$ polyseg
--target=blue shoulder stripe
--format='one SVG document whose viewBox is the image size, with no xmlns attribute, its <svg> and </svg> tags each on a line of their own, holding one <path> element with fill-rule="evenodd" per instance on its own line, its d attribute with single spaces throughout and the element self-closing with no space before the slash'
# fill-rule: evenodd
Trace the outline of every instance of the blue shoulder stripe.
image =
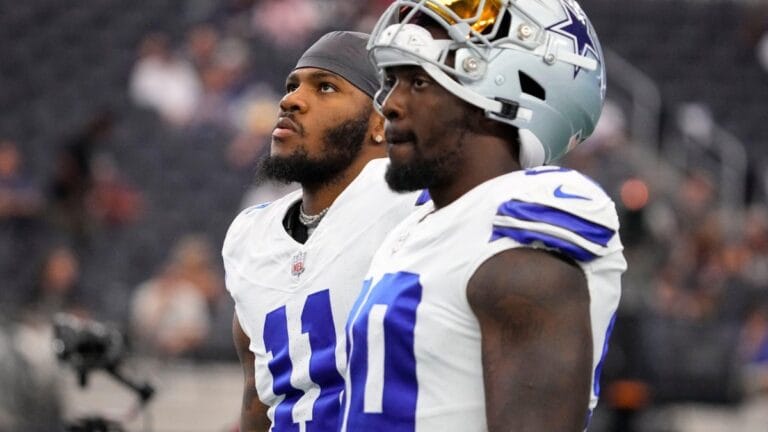
<svg viewBox="0 0 768 432">
<path fill-rule="evenodd" d="M 249 214 L 254 211 L 268 207 L 271 203 L 272 202 L 263 202 L 263 203 L 255 205 L 252 206 L 244 210 L 245 214 Z"/>
<path fill-rule="evenodd" d="M 542 243 L 547 248 L 559 251 L 564 254 L 580 262 L 588 262 L 593 260 L 598 257 L 589 251 L 567 240 L 541 233 L 527 230 L 498 226 L 494 226 L 491 241 L 506 237 L 510 238 L 522 244 L 530 245 L 536 242 Z"/>
<path fill-rule="evenodd" d="M 545 223 L 568 230 L 593 243 L 606 247 L 611 238 L 615 235 L 615 230 L 611 229 L 575 215 L 556 208 L 540 204 L 527 202 L 516 200 L 512 200 L 504 203 L 499 207 L 497 215 L 507 216 L 521 220 L 533 222 Z"/>
<path fill-rule="evenodd" d="M 419 196 L 416 201 L 415 206 L 420 206 L 426 203 L 431 200 L 431 197 L 428 189 L 424 189 Z"/>
<path fill-rule="evenodd" d="M 544 174 L 569 172 L 573 170 L 564 167 L 550 166 L 543 166 L 535 168 L 530 168 L 525 170 L 525 176 L 532 176 Z"/>
</svg>

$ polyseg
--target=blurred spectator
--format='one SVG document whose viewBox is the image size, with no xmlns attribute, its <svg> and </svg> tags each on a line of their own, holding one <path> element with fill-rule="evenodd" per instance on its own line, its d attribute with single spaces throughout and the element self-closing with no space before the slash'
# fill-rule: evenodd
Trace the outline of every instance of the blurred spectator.
<svg viewBox="0 0 768 432">
<path fill-rule="evenodd" d="M 105 155 L 103 155 L 94 159 L 93 170 L 93 185 L 88 194 L 87 203 L 89 216 L 96 221 L 109 226 L 118 226 L 134 222 L 140 217 L 143 210 L 143 199 L 141 193 L 123 178 L 113 160 Z"/>
<path fill-rule="evenodd" d="M 372 0 L 365 2 L 361 2 L 363 7 L 357 20 L 356 30 L 363 32 L 370 33 L 381 15 L 392 2 L 389 0 Z"/>
<path fill-rule="evenodd" d="M 86 206 L 86 199 L 93 185 L 93 161 L 100 148 L 111 136 L 114 124 L 114 118 L 110 112 L 102 111 L 95 115 L 84 128 L 63 146 L 56 158 L 53 177 L 49 192 L 51 209 L 50 214 L 52 221 L 56 227 L 71 235 L 78 242 L 85 240 L 89 227 Z"/>
<path fill-rule="evenodd" d="M 247 45 L 241 40 L 237 38 L 228 38 L 219 43 L 214 54 L 212 63 L 201 70 L 202 92 L 197 104 L 191 115 L 191 124 L 196 125 L 216 126 L 227 129 L 233 128 L 234 124 L 232 105 L 241 95 L 247 85 L 245 73 L 248 67 L 249 55 Z"/>
<path fill-rule="evenodd" d="M 279 108 L 279 98 L 268 90 L 258 88 L 246 97 L 236 109 L 236 122 L 240 132 L 230 144 L 227 149 L 227 159 L 230 166 L 237 170 L 249 168 L 253 168 L 254 162 L 262 155 L 269 151 L 271 139 L 271 133 L 277 121 Z"/>
<path fill-rule="evenodd" d="M 264 0 L 224 0 L 215 2 L 216 6 L 216 10 L 213 16 L 218 21 L 224 21 L 228 18 L 252 12 L 254 6 L 258 3 L 264 2 Z"/>
<path fill-rule="evenodd" d="M 679 187 L 676 204 L 677 206 L 678 228 L 684 230 L 695 228 L 707 216 L 708 212 L 714 208 L 716 204 L 716 190 L 713 182 L 710 176 L 707 172 L 700 170 L 693 170 L 688 173 Z"/>
<path fill-rule="evenodd" d="M 74 313 L 82 316 L 89 314 L 82 305 L 79 296 L 82 292 L 80 261 L 75 251 L 66 245 L 58 245 L 51 248 L 44 256 L 31 292 L 31 297 L 26 308 L 25 315 L 29 320 L 49 323 L 55 313 L 62 312 Z"/>
<path fill-rule="evenodd" d="M 199 100 L 201 89 L 200 80 L 197 73 L 191 64 L 173 53 L 167 35 L 160 33 L 152 33 L 143 39 L 139 52 L 139 58 L 132 71 L 129 84 L 131 97 L 136 104 L 156 110 L 167 123 L 174 126 L 183 126 L 188 122 Z"/>
<path fill-rule="evenodd" d="M 287 49 L 295 49 L 303 45 L 320 25 L 321 16 L 318 10 L 318 3 L 308 0 L 282 0 L 280 1 L 262 1 L 258 3 L 253 12 L 253 25 L 257 33 L 279 47 Z M 333 26 L 339 23 L 332 23 Z"/>
<path fill-rule="evenodd" d="M 258 170 L 257 161 L 266 156 L 270 152 L 271 134 L 278 116 L 279 105 L 279 98 L 273 93 L 257 87 L 250 97 L 244 98 L 243 103 L 239 110 L 238 123 L 241 127 L 241 132 L 230 144 L 227 150 L 227 159 L 231 167 L 238 170 L 247 169 L 254 169 Z M 284 195 L 297 189 L 299 185 L 295 183 L 285 184 L 268 179 L 262 179 L 257 171 L 254 184 L 250 186 L 241 199 L 241 208 L 272 201 Z"/>
<path fill-rule="evenodd" d="M 175 245 L 168 262 L 161 268 L 160 272 L 138 287 L 132 303 L 132 328 L 139 344 L 150 353 L 166 357 L 173 357 L 192 353 L 203 345 L 208 335 L 211 324 L 211 309 L 223 294 L 221 277 L 214 267 L 210 246 L 206 241 L 194 236 L 188 236 L 183 238 Z"/>
<path fill-rule="evenodd" d="M 45 234 L 41 211 L 44 203 L 40 190 L 22 170 L 23 163 L 22 154 L 14 141 L 0 139 L 0 282 L 0 317 L 17 314 L 20 308 L 28 299 L 29 281 L 34 275 L 34 265 L 29 258 L 37 253 L 42 238 Z"/>
<path fill-rule="evenodd" d="M 746 365 L 745 380 L 745 385 L 749 393 L 761 393 L 768 394 L 768 301 L 763 301 L 752 307 L 747 313 L 742 330 L 740 345 L 740 351 L 741 357 Z"/>
<path fill-rule="evenodd" d="M 768 289 L 768 213 L 762 205 L 753 207 L 740 226 L 742 237 L 721 231 L 724 216 L 716 214 L 719 185 L 707 173 L 697 171 L 666 177 L 659 170 L 674 158 L 644 164 L 636 150 L 646 148 L 627 139 L 628 115 L 608 99 L 598 127 L 590 139 L 569 153 L 566 165 L 583 171 L 599 182 L 618 204 L 629 269 L 609 356 L 618 356 L 615 377 L 662 385 L 667 397 L 691 395 L 700 398 L 709 387 L 709 397 L 717 401 L 714 370 L 727 370 L 724 352 L 731 345 L 727 325 L 740 327 L 739 354 L 750 390 L 768 396 L 768 325 L 764 296 Z M 24 143 L 0 142 L 0 318 L 16 315 L 26 303 L 30 312 L 23 327 L 13 329 L 13 348 L 7 348 L 0 330 L 0 407 L 12 398 L 11 417 L 25 413 L 28 421 L 54 419 L 30 408 L 44 396 L 53 396 L 45 389 L 36 390 L 29 375 L 43 376 L 30 359 L 49 346 L 48 314 L 61 309 L 117 316 L 111 310 L 130 294 L 125 287 L 156 264 L 150 254 L 134 260 L 133 254 L 170 225 L 187 224 L 187 219 L 167 220 L 179 212 L 161 211 L 151 224 L 142 219 L 145 197 L 129 183 L 114 160 L 101 156 L 115 120 L 109 113 L 101 113 L 61 148 L 41 149 L 34 154 L 55 158 L 52 184 L 42 195 L 35 189 L 34 178 L 24 172 Z M 163 26 L 177 32 L 190 22 L 206 22 L 189 29 L 177 54 L 165 34 L 147 34 L 130 77 L 130 95 L 137 104 L 158 112 L 171 127 L 159 129 L 139 118 L 126 126 L 125 153 L 130 159 L 168 164 L 166 140 L 173 128 L 197 123 L 225 128 L 237 137 L 226 148 L 228 167 L 217 165 L 207 186 L 234 204 L 251 169 L 268 148 L 277 105 L 261 83 L 280 92 L 290 53 L 327 26 L 368 31 L 391 0 L 352 2 L 345 0 L 226 0 L 197 2 L 189 8 L 217 9 L 220 13 L 190 19 L 189 11 L 162 19 L 151 11 L 118 22 L 127 24 L 114 41 L 136 40 L 147 26 Z M 209 269 L 192 278 L 176 264 L 174 258 L 135 294 L 132 312 L 151 323 L 143 326 L 149 346 L 166 356 L 176 352 L 196 356 L 202 348 L 215 355 L 232 348 L 227 326 L 231 324 L 231 306 L 219 298 L 219 274 L 210 263 L 185 267 Z M 27 89 L 35 103 L 21 104 L 6 116 L 3 127 L 41 142 L 54 131 L 49 123 L 66 124 L 81 115 L 70 99 L 95 76 L 103 77 L 105 98 L 119 97 L 125 69 L 112 70 L 112 62 L 67 61 L 52 56 L 37 73 L 8 75 L 6 105 Z M 746 120 L 741 111 L 722 108 L 734 100 L 746 102 L 764 93 L 748 69 L 768 68 L 768 10 L 764 1 L 751 1 L 742 21 L 721 34 L 703 30 L 715 53 L 738 53 L 737 70 L 751 94 L 722 87 L 734 80 L 705 80 L 726 105 L 717 105 L 715 118 L 736 133 Z M 32 257 L 40 255 L 40 238 L 50 233 L 27 229 L 39 214 L 50 215 L 56 226 L 78 238 L 86 237 L 95 226 L 140 222 L 138 247 L 129 239 L 100 236 L 105 246 L 96 250 L 97 241 L 54 248 L 38 268 Z M 707 142 L 711 134 L 712 113 L 688 105 L 682 124 L 688 135 Z M 272 200 L 297 186 L 257 181 L 241 200 L 244 207 Z M 7 65 L 24 65 L 43 54 L 32 37 L 21 37 L 7 49 Z M 634 401 L 612 396 L 610 385 L 604 386 L 605 408 L 626 409 L 649 403 L 661 404 L 655 387 Z M 682 86 L 657 75 L 665 101 L 700 99 L 708 93 L 702 89 L 691 93 Z M 653 75 L 655 68 L 630 54 L 638 51 L 615 35 L 602 42 Z M 647 206 L 632 210 L 621 192 L 644 183 Z M 76 38 L 65 37 L 76 53 L 88 51 L 87 59 L 102 54 L 79 42 L 92 42 L 84 28 Z M 3 17 L 11 21 L 37 16 L 47 17 L 46 6 L 42 4 Z M 686 76 L 683 55 L 662 70 L 671 75 Z M 187 184 L 192 166 L 173 165 L 180 188 Z M 179 341 L 158 349 L 160 332 L 171 335 L 181 327 Z M 146 190 L 147 199 L 178 194 L 176 189 Z M 760 124 L 745 122 L 754 133 L 745 144 L 759 143 Z M 713 15 L 730 23 L 731 3 Z M 0 408 L 0 432 L 10 430 L 7 413 Z M 623 20 L 618 33 L 633 38 L 633 27 Z M 66 18 L 50 23 L 52 32 L 70 24 Z M 673 2 L 692 12 L 701 10 L 690 2 Z M 743 33 L 741 46 L 734 46 L 730 33 Z M 27 369 L 23 374 L 4 367 L 12 363 Z M 15 430 L 56 430 L 25 425 Z M 131 146 L 131 140 L 147 140 L 146 146 Z M 95 15 L 112 12 L 93 5 Z M 93 97 L 75 104 L 87 109 Z M 663 143 L 663 149 L 677 148 L 675 141 Z M 609 82 L 611 97 L 622 96 Z M 226 229 L 211 222 L 211 233 Z M 651 368 L 657 379 L 651 383 L 646 368 Z M 606 11 L 602 19 L 622 18 Z M 50 160 L 30 161 L 45 168 Z M 33 389 L 28 397 L 15 390 Z M 86 294 L 82 285 L 99 289 Z M 669 39 L 665 26 L 659 37 Z M 623 426 L 613 430 L 627 432 L 632 429 Z M 717 69 L 724 77 L 730 68 Z M 198 212 L 200 218 L 216 219 Z M 209 345 L 218 336 L 218 346 Z"/>
<path fill-rule="evenodd" d="M 743 269 L 743 275 L 745 279 L 757 287 L 761 287 L 762 291 L 768 291 L 768 209 L 762 205 L 755 205 L 748 210 L 744 226 L 744 243 L 746 250 L 745 262 Z"/>
<path fill-rule="evenodd" d="M 0 355 L 17 356 L 17 364 L 23 364 L 23 370 L 17 370 L 16 386 L 1 384 L 4 390 L 0 395 L 9 393 L 21 407 L 15 414 L 19 415 L 16 420 L 25 425 L 7 429 L 3 427 L 2 413 L 0 413 L 0 431 L 62 431 L 60 393 L 61 382 L 60 369 L 53 346 L 53 318 L 58 313 L 63 312 L 86 316 L 91 313 L 80 303 L 84 300 L 81 282 L 80 260 L 75 251 L 65 244 L 57 244 L 50 247 L 41 258 L 35 279 L 28 288 L 24 305 L 1 319 L 13 318 L 12 335 L 14 347 L 8 352 L 0 346 Z"/>
<path fill-rule="evenodd" d="M 10 140 L 0 140 L 0 222 L 5 221 L 23 219 L 34 217 L 40 213 L 43 201 L 41 193 L 35 186 L 30 179 L 26 177 L 22 171 L 23 160 L 16 143 Z"/>
<path fill-rule="evenodd" d="M 189 30 L 186 36 L 186 53 L 189 59 L 198 72 L 205 69 L 213 64 L 214 58 L 219 42 L 219 34 L 214 26 L 206 24 L 200 24 Z"/>
<path fill-rule="evenodd" d="M 724 318 L 722 312 L 726 303 L 723 298 L 726 294 L 730 282 L 728 270 L 723 260 L 725 247 L 722 218 L 719 213 L 712 212 L 700 218 L 698 224 L 688 228 L 687 232 L 682 233 L 671 246 L 671 251 L 658 280 L 658 284 L 654 287 L 655 301 L 654 306 L 655 312 L 674 318 L 695 321 L 710 321 Z"/>
</svg>

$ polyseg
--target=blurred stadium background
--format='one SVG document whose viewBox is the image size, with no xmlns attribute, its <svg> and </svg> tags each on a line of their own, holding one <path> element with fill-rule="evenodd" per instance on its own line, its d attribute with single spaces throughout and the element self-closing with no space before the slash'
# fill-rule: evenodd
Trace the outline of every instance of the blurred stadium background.
<svg viewBox="0 0 768 432">
<path fill-rule="evenodd" d="M 119 419 L 127 429 L 186 432 L 235 430 L 242 381 L 230 337 L 232 303 L 223 288 L 218 251 L 229 222 L 241 207 L 279 193 L 279 187 L 254 184 L 255 161 L 266 150 L 284 77 L 307 44 L 329 29 L 369 30 L 388 1 L 312 0 L 70 0 L 0 0 L 0 386 L 0 431 L 55 431 L 57 422 L 89 415 Z M 611 348 L 603 367 L 601 401 L 591 432 L 768 432 L 768 34 L 768 3 L 764 0 L 581 0 L 602 41 L 609 73 L 608 101 L 597 133 L 562 162 L 595 177 L 618 203 L 629 267 Z M 51 345 L 53 316 L 62 312 L 106 323 L 127 335 L 128 352 L 120 357 L 127 375 L 152 382 L 158 393 L 138 416 L 134 393 L 98 370 L 83 389 L 71 367 L 56 361 Z"/>
</svg>

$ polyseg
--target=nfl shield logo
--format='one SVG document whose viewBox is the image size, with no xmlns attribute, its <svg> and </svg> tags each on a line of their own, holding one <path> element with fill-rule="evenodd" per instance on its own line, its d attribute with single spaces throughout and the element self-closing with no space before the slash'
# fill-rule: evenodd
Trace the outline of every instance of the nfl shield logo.
<svg viewBox="0 0 768 432">
<path fill-rule="evenodd" d="M 304 262 L 305 256 L 305 252 L 298 252 L 293 256 L 292 261 L 291 272 L 293 276 L 297 277 L 301 275 L 305 270 Z"/>
</svg>

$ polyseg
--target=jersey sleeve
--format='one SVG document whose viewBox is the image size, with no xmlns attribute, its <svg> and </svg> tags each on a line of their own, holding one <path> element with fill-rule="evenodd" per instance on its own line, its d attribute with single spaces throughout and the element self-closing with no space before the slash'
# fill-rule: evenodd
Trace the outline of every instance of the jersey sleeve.
<svg viewBox="0 0 768 432">
<path fill-rule="evenodd" d="M 498 205 L 492 228 L 491 243 L 504 239 L 510 239 L 522 246 L 553 250 L 578 262 L 587 263 L 616 251 L 622 249 L 618 234 L 619 224 L 614 203 L 596 183 L 584 176 L 574 171 L 563 169 L 559 171 L 530 172 L 525 178 L 527 184 L 508 194 L 509 199 Z"/>
<path fill-rule="evenodd" d="M 225 262 L 236 257 L 242 252 L 241 248 L 245 242 L 244 239 L 247 235 L 248 229 L 251 224 L 256 212 L 266 208 L 271 203 L 264 203 L 244 209 L 238 214 L 230 225 L 225 236 L 222 248 L 222 255 Z"/>
<path fill-rule="evenodd" d="M 242 309 L 241 298 L 245 289 L 240 281 L 243 270 L 243 260 L 248 254 L 249 248 L 253 246 L 253 227 L 272 203 L 263 203 L 243 209 L 235 218 L 228 228 L 222 247 L 225 285 L 226 289 L 234 300 L 236 316 L 244 333 L 252 340 L 250 327 L 244 319 L 246 314 Z"/>
<path fill-rule="evenodd" d="M 225 287 L 234 298 L 237 294 L 233 285 L 231 276 L 241 271 L 243 258 L 247 256 L 249 248 L 253 246 L 252 241 L 253 236 L 252 229 L 257 220 L 271 203 L 265 203 L 247 208 L 243 210 L 238 214 L 230 225 L 224 239 L 221 252 L 225 274 Z"/>
</svg>

